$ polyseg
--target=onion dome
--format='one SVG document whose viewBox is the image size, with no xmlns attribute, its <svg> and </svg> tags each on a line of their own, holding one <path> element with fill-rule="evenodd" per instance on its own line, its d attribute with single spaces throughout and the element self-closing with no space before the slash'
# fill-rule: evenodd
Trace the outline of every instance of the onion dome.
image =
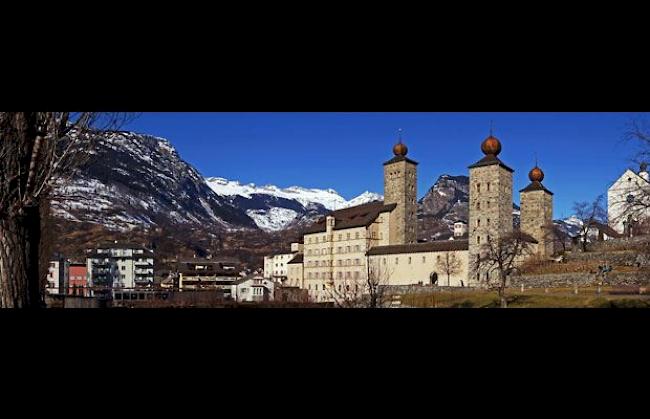
<svg viewBox="0 0 650 419">
<path fill-rule="evenodd" d="M 529 173 L 529 179 L 533 182 L 542 182 L 544 178 L 544 172 L 537 166 L 535 166 Z"/>
<path fill-rule="evenodd" d="M 497 156 L 501 151 L 501 143 L 497 138 L 491 135 L 483 141 L 481 145 L 481 149 L 484 154 L 489 155 Z"/>
<path fill-rule="evenodd" d="M 408 147 L 404 144 L 402 143 L 401 138 L 398 143 L 394 145 L 393 149 L 393 153 L 397 156 L 401 156 L 403 157 L 407 155 L 408 151 Z"/>
</svg>

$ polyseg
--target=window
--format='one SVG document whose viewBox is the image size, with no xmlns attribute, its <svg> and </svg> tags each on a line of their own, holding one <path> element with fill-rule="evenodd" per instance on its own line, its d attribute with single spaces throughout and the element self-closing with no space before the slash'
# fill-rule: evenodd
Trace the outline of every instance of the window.
<svg viewBox="0 0 650 419">
<path fill-rule="evenodd" d="M 342 261 L 340 258 L 337 262 L 338 266 L 342 266 Z"/>
<path fill-rule="evenodd" d="M 322 290 L 325 290 L 325 284 L 322 284 Z"/>
<path fill-rule="evenodd" d="M 477 244 L 480 244 L 480 236 L 477 236 Z"/>
<path fill-rule="evenodd" d="M 490 220 L 488 217 L 487 222 L 488 227 L 490 224 Z"/>
<path fill-rule="evenodd" d="M 439 255 L 437 255 L 437 262 L 440 262 L 441 256 Z"/>
<path fill-rule="evenodd" d="M 319 279 L 319 275 L 318 271 L 315 275 L 315 278 L 318 279 Z"/>
<path fill-rule="evenodd" d="M 121 279 L 125 280 L 123 279 L 125 279 L 125 275 L 123 273 L 121 276 Z"/>
<path fill-rule="evenodd" d="M 412 262 L 412 258 L 410 257 L 408 257 L 408 264 L 411 264 Z"/>
<path fill-rule="evenodd" d="M 486 185 L 487 191 L 490 191 L 490 184 L 488 181 Z"/>
<path fill-rule="evenodd" d="M 395 259 L 395 264 L 397 265 L 399 261 L 399 259 L 397 256 Z"/>
<path fill-rule="evenodd" d="M 125 266 L 121 266 L 121 270 L 123 271 L 127 268 Z"/>
<path fill-rule="evenodd" d="M 480 227 L 480 219 L 477 219 L 477 225 L 476 223 L 477 227 Z"/>
<path fill-rule="evenodd" d="M 350 253 L 350 246 L 346 246 L 346 253 Z"/>
<path fill-rule="evenodd" d="M 355 251 L 358 252 L 360 251 L 360 246 L 358 245 L 355 246 Z"/>
<path fill-rule="evenodd" d="M 351 276 L 351 274 L 348 270 L 345 274 L 345 277 L 349 279 Z"/>
<path fill-rule="evenodd" d="M 386 258 L 383 258 L 383 263 L 385 266 L 387 262 Z"/>
<path fill-rule="evenodd" d="M 479 210 L 480 210 L 480 202 L 477 202 L 476 205 L 476 209 Z"/>
<path fill-rule="evenodd" d="M 342 272 L 338 272 L 337 275 L 338 278 L 341 279 L 342 279 L 343 274 Z"/>
<path fill-rule="evenodd" d="M 359 279 L 359 272 L 357 271 L 355 272 L 354 273 L 354 279 Z"/>
<path fill-rule="evenodd" d="M 355 259 L 355 265 L 360 265 L 360 259 Z"/>
<path fill-rule="evenodd" d="M 346 266 L 349 266 L 351 263 L 351 259 L 346 259 Z"/>
<path fill-rule="evenodd" d="M 347 240 L 350 240 L 350 233 L 347 233 L 346 236 Z"/>
<path fill-rule="evenodd" d="M 477 192 L 480 192 L 480 183 L 478 183 L 477 182 L 476 187 Z"/>
<path fill-rule="evenodd" d="M 359 239 L 359 232 L 356 232 L 355 235 L 355 239 Z"/>
<path fill-rule="evenodd" d="M 338 253 L 342 253 L 342 247 L 338 247 L 337 250 Z"/>
<path fill-rule="evenodd" d="M 342 234 L 338 234 L 338 240 L 341 241 L 342 239 Z"/>
</svg>

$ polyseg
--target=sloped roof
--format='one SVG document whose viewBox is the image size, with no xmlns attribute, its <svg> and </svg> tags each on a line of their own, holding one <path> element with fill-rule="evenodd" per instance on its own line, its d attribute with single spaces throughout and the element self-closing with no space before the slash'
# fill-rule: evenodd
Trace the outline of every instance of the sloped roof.
<svg viewBox="0 0 650 419">
<path fill-rule="evenodd" d="M 611 237 L 618 238 L 622 237 L 625 235 L 619 233 L 616 231 L 611 227 L 609 225 L 598 222 L 592 222 L 592 226 L 597 228 L 600 231 Z"/>
<path fill-rule="evenodd" d="M 371 248 L 367 253 L 369 255 L 383 255 L 407 253 L 439 252 L 446 251 L 457 251 L 468 250 L 469 243 L 468 240 L 442 240 L 440 241 L 436 241 L 424 243 L 419 243 L 400 245 L 376 246 Z"/>
<path fill-rule="evenodd" d="M 553 193 L 549 190 L 544 187 L 541 182 L 537 181 L 532 181 L 528 186 L 523 189 L 522 189 L 518 192 L 525 192 L 542 190 L 551 195 L 553 195 Z"/>
<path fill-rule="evenodd" d="M 498 165 L 502 167 L 512 173 L 515 171 L 503 163 L 500 159 L 493 155 L 487 155 L 477 162 L 467 167 L 470 168 L 482 167 L 485 166 Z"/>
<path fill-rule="evenodd" d="M 385 162 L 383 165 L 386 165 L 397 162 L 404 161 L 417 165 L 418 165 L 418 162 L 415 161 L 408 158 L 404 156 L 396 156 L 391 159 Z"/>
<path fill-rule="evenodd" d="M 380 213 L 385 212 L 389 212 L 396 208 L 396 204 L 384 205 L 384 201 L 377 201 L 369 203 L 334 211 L 327 215 L 335 217 L 335 223 L 334 230 L 338 230 L 357 227 L 364 227 L 369 225 L 376 220 Z M 323 217 L 306 229 L 305 234 L 317 233 L 326 231 L 326 217 Z"/>
<path fill-rule="evenodd" d="M 296 264 L 303 263 L 304 258 L 304 254 L 302 253 L 298 253 L 286 264 Z"/>
</svg>

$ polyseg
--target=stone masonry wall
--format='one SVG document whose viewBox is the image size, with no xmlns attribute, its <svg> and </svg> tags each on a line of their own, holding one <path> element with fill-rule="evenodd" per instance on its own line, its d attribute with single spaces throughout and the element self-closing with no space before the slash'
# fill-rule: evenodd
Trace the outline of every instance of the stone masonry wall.
<svg viewBox="0 0 650 419">
<path fill-rule="evenodd" d="M 523 192 L 520 195 L 521 211 L 521 230 L 529 234 L 539 242 L 535 249 L 537 254 L 541 257 L 547 257 L 551 255 L 553 251 L 553 245 L 551 241 L 546 239 L 546 231 L 545 226 L 552 222 L 552 195 L 549 194 L 542 190 Z"/>
<path fill-rule="evenodd" d="M 478 167 L 470 169 L 469 214 L 469 263 L 472 268 L 482 244 L 486 243 L 488 235 L 493 239 L 497 239 L 502 233 L 512 231 L 513 226 L 512 209 L 513 202 L 512 197 L 512 173 L 497 164 L 489 166 Z M 476 273 L 475 269 L 470 269 L 468 280 L 472 284 L 476 284 Z"/>
<path fill-rule="evenodd" d="M 417 166 L 404 160 L 384 165 L 384 204 L 390 204 L 394 203 L 398 206 L 391 212 L 390 229 L 390 245 L 416 243 L 417 207 L 416 199 L 417 195 Z"/>
</svg>

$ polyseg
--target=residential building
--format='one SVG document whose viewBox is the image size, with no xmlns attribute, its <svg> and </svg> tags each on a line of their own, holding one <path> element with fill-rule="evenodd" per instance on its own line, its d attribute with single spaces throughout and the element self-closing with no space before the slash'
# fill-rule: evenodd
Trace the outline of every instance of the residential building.
<svg viewBox="0 0 650 419">
<path fill-rule="evenodd" d="M 468 232 L 468 227 L 467 222 L 466 222 L 462 220 L 459 220 L 454 223 L 454 228 L 453 237 L 455 238 L 459 238 L 467 234 Z"/>
<path fill-rule="evenodd" d="M 49 264 L 47 276 L 46 291 L 49 294 L 63 294 L 68 282 L 68 269 L 69 261 L 59 254 L 55 254 Z"/>
<path fill-rule="evenodd" d="M 71 295 L 90 296 L 88 284 L 88 271 L 86 263 L 70 263 L 69 266 L 67 291 L 66 294 Z"/>
<path fill-rule="evenodd" d="M 126 288 L 147 287 L 153 285 L 154 275 L 154 266 L 153 251 L 137 244 L 127 243 L 120 243 L 116 241 L 103 244 L 87 251 L 87 273 L 90 286 L 94 288 L 102 287 L 113 288 Z"/>
</svg>

